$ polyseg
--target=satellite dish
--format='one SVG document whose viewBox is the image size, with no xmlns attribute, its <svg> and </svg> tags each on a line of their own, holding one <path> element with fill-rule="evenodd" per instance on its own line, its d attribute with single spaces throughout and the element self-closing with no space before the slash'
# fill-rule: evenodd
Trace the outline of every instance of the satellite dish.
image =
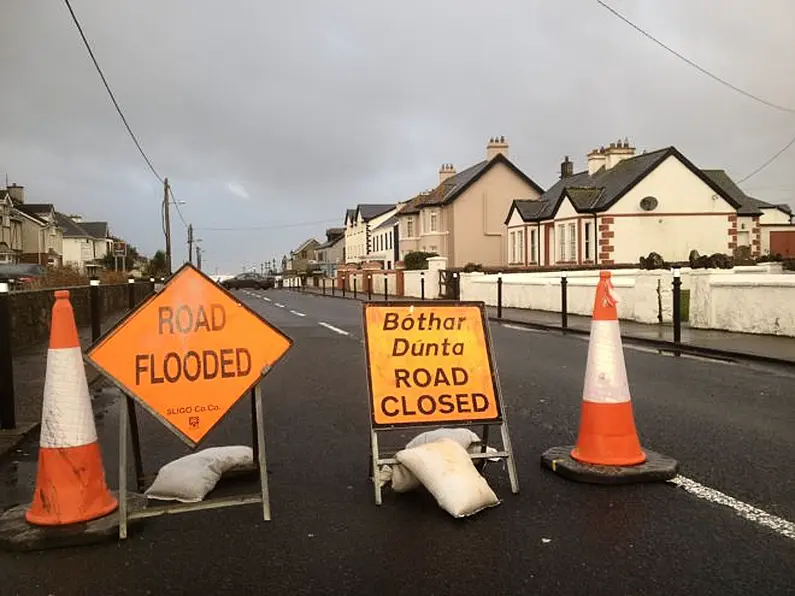
<svg viewBox="0 0 795 596">
<path fill-rule="evenodd" d="M 653 211 L 658 205 L 658 201 L 655 197 L 651 196 L 647 196 L 640 201 L 640 207 L 645 211 Z"/>
</svg>

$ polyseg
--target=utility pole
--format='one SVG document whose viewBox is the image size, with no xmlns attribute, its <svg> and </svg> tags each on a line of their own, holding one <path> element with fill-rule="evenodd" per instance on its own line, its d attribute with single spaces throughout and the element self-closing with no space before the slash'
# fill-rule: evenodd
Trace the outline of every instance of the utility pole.
<svg viewBox="0 0 795 596">
<path fill-rule="evenodd" d="M 200 272 L 202 269 L 202 257 L 201 248 L 198 244 L 196 247 L 196 253 L 197 267 Z"/>
<path fill-rule="evenodd" d="M 169 188 L 168 178 L 164 178 L 163 219 L 166 244 L 166 270 L 168 275 L 170 276 L 172 272 L 171 232 L 170 227 L 170 211 Z"/>
<path fill-rule="evenodd" d="M 193 265 L 193 242 L 194 244 L 193 235 L 193 228 L 191 223 L 188 227 L 188 237 L 189 259 L 189 263 Z M 198 245 L 197 248 L 198 251 Z"/>
</svg>

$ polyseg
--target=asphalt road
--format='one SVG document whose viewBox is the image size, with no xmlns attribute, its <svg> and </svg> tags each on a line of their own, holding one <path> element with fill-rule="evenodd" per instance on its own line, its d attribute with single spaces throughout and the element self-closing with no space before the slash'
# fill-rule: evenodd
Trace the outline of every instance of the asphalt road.
<svg viewBox="0 0 795 596">
<path fill-rule="evenodd" d="M 25 554 L 0 553 L 0 594 L 407 594 L 416 595 L 477 594 L 792 594 L 795 590 L 795 540 L 669 483 L 609 487 L 570 482 L 539 467 L 539 456 L 546 448 L 575 442 L 588 341 L 581 338 L 491 325 L 522 492 L 513 496 L 501 464 L 489 464 L 484 473 L 503 503 L 464 521 L 452 519 L 425 493 L 397 495 L 385 490 L 383 506 L 375 507 L 367 471 L 369 436 L 360 306 L 353 301 L 279 291 L 239 293 L 243 299 L 295 340 L 294 347 L 263 383 L 273 520 L 264 523 L 257 505 L 150 519 L 123 543 Z M 786 520 L 795 520 L 795 434 L 794 375 L 786 371 L 656 355 L 628 347 L 625 353 L 636 418 L 643 446 L 679 459 L 683 476 Z M 36 436 L 0 466 L 0 504 L 28 500 L 32 489 Z M 145 412 L 140 414 L 145 466 L 150 473 L 187 450 Z M 99 402 L 99 430 L 110 485 L 117 486 L 117 417 L 115 405 Z M 249 403 L 243 400 L 208 439 L 208 445 L 249 442 Z"/>
</svg>

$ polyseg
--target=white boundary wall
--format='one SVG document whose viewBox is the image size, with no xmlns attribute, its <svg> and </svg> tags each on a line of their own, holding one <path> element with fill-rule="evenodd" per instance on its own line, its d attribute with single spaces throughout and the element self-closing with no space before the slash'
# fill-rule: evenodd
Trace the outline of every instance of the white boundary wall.
<svg viewBox="0 0 795 596">
<path fill-rule="evenodd" d="M 746 332 L 795 336 L 795 275 L 783 274 L 780 263 L 768 263 L 754 266 L 742 266 L 729 270 L 699 270 L 681 269 L 682 289 L 690 289 L 690 323 L 692 327 L 720 329 Z M 619 298 L 618 313 L 620 319 L 654 324 L 672 321 L 672 272 L 668 270 L 611 269 L 612 281 Z M 537 273 L 503 273 L 503 307 L 559 312 L 561 307 L 560 272 L 541 272 Z M 595 288 L 598 281 L 599 270 L 568 271 L 568 313 L 588 316 L 592 313 Z M 497 292 L 497 274 L 463 273 L 461 277 L 461 299 L 482 301 L 491 306 L 496 306 Z"/>
</svg>

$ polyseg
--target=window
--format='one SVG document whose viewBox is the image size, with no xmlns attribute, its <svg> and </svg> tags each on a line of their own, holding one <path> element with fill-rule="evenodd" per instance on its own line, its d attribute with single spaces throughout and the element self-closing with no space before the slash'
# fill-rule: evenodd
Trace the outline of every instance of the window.
<svg viewBox="0 0 795 596">
<path fill-rule="evenodd" d="M 389 241 L 388 242 L 388 248 L 392 250 L 393 246 L 394 233 L 390 233 L 388 237 Z"/>
<path fill-rule="evenodd" d="M 437 213 L 435 212 L 431 212 L 430 215 L 430 231 L 433 232 L 437 231 Z"/>
<path fill-rule="evenodd" d="M 533 229 L 530 232 L 530 244 L 529 246 L 530 250 L 530 263 L 537 263 L 536 244 L 537 230 Z"/>
<path fill-rule="evenodd" d="M 565 225 L 560 225 L 557 230 L 559 237 L 559 250 L 558 261 L 565 261 L 566 259 Z"/>
<path fill-rule="evenodd" d="M 515 262 L 516 246 L 516 232 L 512 231 L 510 234 L 510 260 L 512 263 Z"/>
<path fill-rule="evenodd" d="M 414 236 L 414 229 L 413 231 L 414 225 L 413 218 L 409 218 L 406 222 L 406 227 L 407 237 L 411 238 L 412 237 Z"/>
<path fill-rule="evenodd" d="M 584 259 L 587 261 L 592 259 L 591 254 L 591 222 L 586 222 L 584 225 Z"/>
<path fill-rule="evenodd" d="M 577 261 L 576 233 L 575 229 L 577 224 L 571 223 L 568 225 L 569 229 L 569 254 L 568 256 L 570 261 Z"/>
<path fill-rule="evenodd" d="M 517 232 L 517 239 L 518 237 L 517 247 L 516 262 L 524 264 L 524 240 L 525 234 L 523 229 Z"/>
</svg>

